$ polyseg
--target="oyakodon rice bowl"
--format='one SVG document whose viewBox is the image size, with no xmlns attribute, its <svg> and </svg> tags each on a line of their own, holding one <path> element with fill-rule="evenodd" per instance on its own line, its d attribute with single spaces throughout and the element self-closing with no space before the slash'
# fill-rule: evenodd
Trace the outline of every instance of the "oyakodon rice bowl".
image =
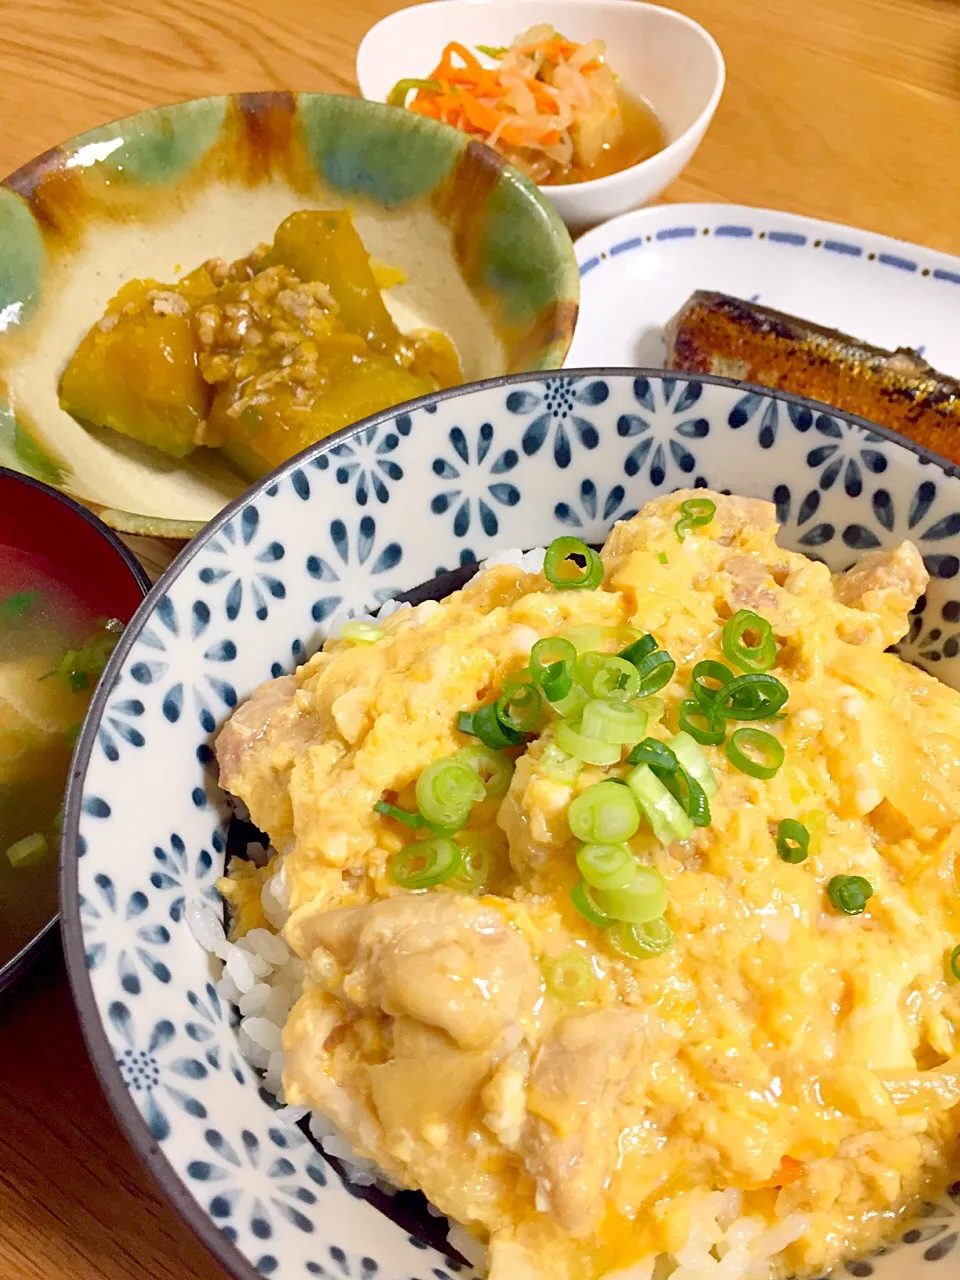
<svg viewBox="0 0 960 1280">
<path fill-rule="evenodd" d="M 777 547 L 773 506 L 698 490 L 661 498 L 612 530 L 601 557 L 563 538 L 540 560 L 493 565 L 449 598 L 346 629 L 293 675 L 264 684 L 224 727 L 216 744 L 222 783 L 272 841 L 268 863 L 233 860 L 219 887 L 231 906 L 231 942 L 207 908 L 190 907 L 195 933 L 227 962 L 220 992 L 240 1004 L 240 1044 L 334 1155 L 354 1151 L 360 1176 L 418 1188 L 465 1229 L 458 1241 L 472 1257 L 487 1243 L 493 1280 L 722 1279 L 814 1274 L 877 1246 L 911 1207 L 956 1177 L 955 1107 L 960 1101 L 955 860 L 960 762 L 960 695 L 884 650 L 902 636 L 927 574 L 913 545 L 870 554 L 844 575 Z"/>
</svg>

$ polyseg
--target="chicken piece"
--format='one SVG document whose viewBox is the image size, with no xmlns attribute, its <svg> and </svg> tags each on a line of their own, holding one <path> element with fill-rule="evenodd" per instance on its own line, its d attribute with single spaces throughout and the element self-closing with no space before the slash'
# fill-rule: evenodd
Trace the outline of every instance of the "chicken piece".
<svg viewBox="0 0 960 1280">
<path fill-rule="evenodd" d="M 460 1048 L 478 1049 L 491 1047 L 531 1009 L 539 991 L 539 975 L 525 940 L 506 922 L 500 912 L 465 896 L 433 893 L 425 896 L 403 895 L 361 907 L 322 912 L 308 905 L 295 912 L 284 932 L 288 942 L 309 963 L 319 948 L 322 953 L 310 967 L 315 974 L 331 955 L 341 970 L 334 978 L 325 972 L 324 984 L 344 1000 L 362 1009 L 377 1006 L 392 1017 L 407 1016 L 445 1031 Z"/>
<path fill-rule="evenodd" d="M 726 596 L 729 605 L 735 611 L 742 609 L 761 610 L 777 609 L 778 601 L 775 582 L 767 565 L 756 556 L 738 554 L 729 557 L 723 568 L 731 580 Z"/>
<path fill-rule="evenodd" d="M 646 1037 L 646 1014 L 622 1008 L 567 1016 L 539 1051 L 534 1062 L 527 1101 L 529 1116 L 520 1149 L 537 1183 L 537 1204 L 574 1237 L 586 1235 L 597 1226 L 605 1211 L 604 1192 L 618 1162 L 621 1124 L 615 1113 L 632 1076 L 641 1068 Z"/>
<path fill-rule="evenodd" d="M 883 646 L 887 647 L 903 637 L 908 629 L 907 615 L 925 589 L 929 578 L 920 553 L 911 542 L 905 541 L 893 550 L 880 550 L 867 553 L 853 568 L 834 577 L 833 588 L 835 599 L 851 608 L 876 615 Z"/>
<path fill-rule="evenodd" d="M 277 847 L 282 847 L 292 838 L 293 816 L 289 793 L 289 776 L 298 755 L 316 735 L 315 721 L 297 697 L 298 684 L 295 676 L 288 675 L 263 683 L 236 711 L 219 732 L 215 746 L 222 787 L 242 799 L 249 807 L 252 819 L 261 829 L 268 832 Z"/>
</svg>

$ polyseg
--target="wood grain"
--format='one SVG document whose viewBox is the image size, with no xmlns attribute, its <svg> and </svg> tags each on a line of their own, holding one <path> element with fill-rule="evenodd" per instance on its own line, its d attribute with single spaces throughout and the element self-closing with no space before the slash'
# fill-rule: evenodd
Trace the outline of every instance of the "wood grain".
<svg viewBox="0 0 960 1280">
<path fill-rule="evenodd" d="M 673 5 L 706 24 L 727 58 L 728 87 L 715 122 L 691 166 L 666 194 L 669 201 L 722 200 L 769 206 L 842 221 L 960 254 L 960 6 L 953 0 L 680 0 Z M 110 119 L 166 102 L 209 94 L 282 88 L 352 93 L 354 50 L 367 27 L 399 4 L 382 0 L 111 0 L 0 0 L 0 172 L 7 172 L 58 142 Z M 0 1280 L 222 1280 L 223 1273 L 166 1207 L 112 1120 L 87 1061 L 56 955 L 0 1011 Z"/>
</svg>

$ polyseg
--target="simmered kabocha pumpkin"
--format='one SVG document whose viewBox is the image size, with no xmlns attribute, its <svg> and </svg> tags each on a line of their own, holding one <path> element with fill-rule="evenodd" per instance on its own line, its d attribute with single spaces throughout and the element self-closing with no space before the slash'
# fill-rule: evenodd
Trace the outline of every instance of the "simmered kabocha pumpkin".
<svg viewBox="0 0 960 1280">
<path fill-rule="evenodd" d="M 245 476 L 258 477 L 306 446 L 365 416 L 463 380 L 457 355 L 448 337 L 432 331 L 401 335 L 385 306 L 378 277 L 348 212 L 300 211 L 279 226 L 273 243 L 232 264 L 213 259 L 173 286 L 135 280 L 124 286 L 78 348 L 61 381 L 61 406 L 81 421 L 111 428 L 180 458 L 200 444 L 221 448 Z"/>
<path fill-rule="evenodd" d="M 213 443 L 206 434 L 206 423 L 213 392 L 200 373 L 195 308 L 216 295 L 216 286 L 207 271 L 201 267 L 171 287 L 152 280 L 133 280 L 124 285 L 109 304 L 105 314 L 84 337 L 63 374 L 60 385 L 60 405 L 77 420 L 99 427 L 106 427 L 179 458 L 189 455 L 197 445 Z"/>
</svg>

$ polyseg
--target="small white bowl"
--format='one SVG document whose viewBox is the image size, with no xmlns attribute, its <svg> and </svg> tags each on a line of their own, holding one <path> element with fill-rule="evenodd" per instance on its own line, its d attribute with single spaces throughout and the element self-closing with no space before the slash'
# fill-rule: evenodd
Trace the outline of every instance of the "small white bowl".
<svg viewBox="0 0 960 1280">
<path fill-rule="evenodd" d="M 715 41 L 700 25 L 680 13 L 634 0 L 455 0 L 436 0 L 393 13 L 370 29 L 359 47 L 355 72 L 363 97 L 383 102 L 396 82 L 402 78 L 426 76 L 435 66 L 445 45 L 454 39 L 468 46 L 509 44 L 516 35 L 535 24 L 549 22 L 573 40 L 584 42 L 598 38 L 606 42 L 609 63 L 627 91 L 650 102 L 665 130 L 667 145 L 654 156 L 612 175 L 572 185 L 541 187 L 570 227 L 583 228 L 652 201 L 676 178 L 694 154 L 717 108 L 725 80 L 724 60 Z"/>
</svg>

